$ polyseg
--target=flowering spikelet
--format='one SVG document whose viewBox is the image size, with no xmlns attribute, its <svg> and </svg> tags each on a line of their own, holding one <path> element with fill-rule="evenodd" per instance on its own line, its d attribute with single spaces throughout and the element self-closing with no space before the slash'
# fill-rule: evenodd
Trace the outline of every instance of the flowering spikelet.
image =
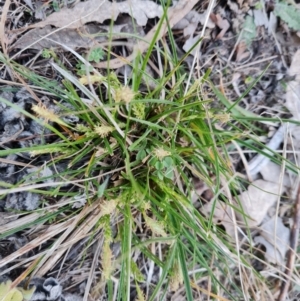
<svg viewBox="0 0 300 301">
<path fill-rule="evenodd" d="M 104 224 L 103 231 L 104 229 L 104 241 L 102 251 L 101 260 L 102 258 L 101 263 L 103 271 L 102 270 L 102 275 L 106 280 L 110 279 L 111 275 L 113 271 L 113 264 L 112 260 L 113 256 L 110 246 L 110 244 L 112 241 L 112 233 L 110 225 L 110 218 L 108 217 L 103 220 Z"/>
<path fill-rule="evenodd" d="M 101 156 L 107 152 L 107 150 L 101 147 L 97 147 L 96 150 L 95 157 L 97 158 Z"/>
<path fill-rule="evenodd" d="M 208 149 L 208 153 L 211 159 L 215 161 L 216 157 L 215 159 L 215 154 L 212 148 L 210 146 Z"/>
<path fill-rule="evenodd" d="M 165 231 L 164 230 L 164 226 L 159 222 L 149 217 L 145 214 L 143 214 L 143 216 L 145 220 L 146 225 L 150 228 L 153 233 L 154 234 L 159 235 L 163 237 L 166 237 L 167 235 Z"/>
<path fill-rule="evenodd" d="M 143 292 L 137 283 L 136 284 L 137 298 L 136 297 L 135 301 L 146 301 L 146 300 L 145 296 Z"/>
<path fill-rule="evenodd" d="M 225 113 L 221 114 L 215 114 L 214 117 L 215 118 L 219 120 L 223 123 L 225 123 L 229 121 L 230 121 L 231 117 L 232 116 L 228 113 Z"/>
<path fill-rule="evenodd" d="M 131 260 L 130 264 L 131 268 L 131 272 L 136 282 L 143 282 L 145 281 L 145 277 L 143 273 L 141 271 L 139 267 L 135 261 L 133 260 Z"/>
<path fill-rule="evenodd" d="M 65 125 L 67 125 L 52 111 L 47 109 L 46 106 L 42 105 L 34 105 L 33 107 L 32 105 L 32 110 L 40 117 L 44 119 L 45 119 L 46 122 L 50 121 Z"/>
<path fill-rule="evenodd" d="M 98 135 L 94 132 L 91 127 L 86 126 L 82 124 L 77 124 L 75 128 L 78 132 L 83 133 L 84 133 L 85 136 L 89 138 L 93 138 Z"/>
<path fill-rule="evenodd" d="M 104 77 L 102 76 L 95 75 L 91 75 L 88 77 L 89 76 L 84 76 L 79 79 L 79 82 L 84 85 L 88 85 L 89 83 L 93 84 L 97 82 L 101 83 L 103 81 Z"/>
<path fill-rule="evenodd" d="M 149 201 L 145 202 L 143 204 L 143 210 L 147 211 L 147 210 L 151 209 L 151 206 Z"/>
<path fill-rule="evenodd" d="M 118 200 L 112 199 L 113 200 L 105 201 L 101 204 L 101 216 L 105 215 L 109 215 L 114 212 L 115 208 L 116 209 L 118 202 Z"/>
<path fill-rule="evenodd" d="M 162 148 L 158 148 L 154 150 L 154 155 L 160 160 L 161 160 L 166 157 L 171 155 L 171 152 L 167 151 Z"/>
<path fill-rule="evenodd" d="M 29 152 L 30 156 L 30 157 L 34 157 L 38 155 L 50 153 L 55 153 L 67 151 L 60 147 L 54 147 L 50 148 L 37 150 L 34 150 Z"/>
<path fill-rule="evenodd" d="M 112 263 L 112 257 L 113 257 L 111 249 L 109 240 L 105 239 L 102 251 L 102 258 L 101 262 L 102 268 L 103 269 L 102 274 L 105 279 L 110 279 L 111 274 L 113 270 Z"/>
<path fill-rule="evenodd" d="M 75 125 L 77 126 L 75 127 L 77 131 L 85 133 L 86 132 L 92 131 L 91 130 L 91 128 L 79 123 Z"/>
<path fill-rule="evenodd" d="M 94 129 L 97 134 L 101 137 L 103 138 L 108 136 L 113 130 L 114 132 L 114 127 L 110 126 L 103 125 L 99 125 L 94 128 Z"/>
<path fill-rule="evenodd" d="M 116 89 L 114 98 L 116 102 L 119 102 L 124 101 L 126 103 L 130 103 L 134 98 L 136 93 L 131 90 L 128 86 L 123 86 L 122 88 Z"/>
<path fill-rule="evenodd" d="M 143 103 L 135 103 L 137 104 L 133 104 L 132 109 L 135 116 L 139 119 L 143 120 L 145 117 L 145 104 Z"/>
<path fill-rule="evenodd" d="M 183 276 L 182 271 L 177 261 L 175 261 L 175 262 L 172 269 L 170 281 L 170 290 L 173 291 L 178 291 L 179 287 L 183 282 Z"/>
</svg>

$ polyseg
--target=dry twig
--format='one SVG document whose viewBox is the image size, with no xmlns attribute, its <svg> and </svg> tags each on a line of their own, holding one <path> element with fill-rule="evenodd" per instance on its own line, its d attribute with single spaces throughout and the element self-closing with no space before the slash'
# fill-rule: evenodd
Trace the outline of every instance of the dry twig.
<svg viewBox="0 0 300 301">
<path fill-rule="evenodd" d="M 285 274 L 285 281 L 282 283 L 279 296 L 277 300 L 278 301 L 282 301 L 286 299 L 286 295 L 288 291 L 294 266 L 295 258 L 296 254 L 296 250 L 298 243 L 299 232 L 300 218 L 300 184 L 298 188 L 296 203 L 295 204 L 293 220 L 293 225 L 291 229 L 290 238 L 290 247 L 288 253 Z"/>
<path fill-rule="evenodd" d="M 7 15 L 11 1 L 10 0 L 6 0 L 2 10 L 2 12 L 0 24 L 0 35 L 2 50 L 5 56 L 7 56 L 7 37 L 5 33 L 5 24 L 7 17 Z"/>
</svg>

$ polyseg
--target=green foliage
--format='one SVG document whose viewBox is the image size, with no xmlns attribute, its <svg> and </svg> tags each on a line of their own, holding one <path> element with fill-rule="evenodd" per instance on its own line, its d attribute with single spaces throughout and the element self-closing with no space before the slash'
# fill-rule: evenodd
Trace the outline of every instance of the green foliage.
<svg viewBox="0 0 300 301">
<path fill-rule="evenodd" d="M 79 62 L 79 63 L 76 64 L 77 72 L 78 75 L 82 76 L 86 75 L 87 72 L 91 72 L 93 68 L 90 66 L 87 67 L 84 63 Z"/>
<path fill-rule="evenodd" d="M 140 149 L 137 154 L 136 157 L 137 161 L 142 161 L 147 155 L 147 153 L 145 149 Z"/>
<path fill-rule="evenodd" d="M 45 48 L 46 49 L 43 49 L 42 53 L 42 57 L 46 59 L 52 58 L 51 57 L 51 51 L 50 50 Z"/>
<path fill-rule="evenodd" d="M 171 181 L 174 177 L 174 163 L 172 157 L 167 156 L 160 160 L 159 158 L 154 157 L 150 160 L 149 164 L 155 168 L 153 175 L 157 176 L 160 180 L 163 180 L 164 178 L 171 179 Z"/>
<path fill-rule="evenodd" d="M 94 48 L 89 52 L 87 56 L 87 60 L 88 62 L 92 62 L 99 63 L 104 57 L 104 52 L 102 48 L 98 47 Z M 78 62 L 76 65 L 78 75 L 83 76 L 87 74 L 87 72 L 92 72 L 93 68 L 90 66 L 86 67 L 88 66 L 86 64 L 82 62 Z"/>
<path fill-rule="evenodd" d="M 283 21 L 287 23 L 290 28 L 294 30 L 300 30 L 300 10 L 289 4 L 285 2 L 281 2 L 277 1 L 275 5 L 275 8 L 274 12 L 276 16 L 280 17 Z"/>
<path fill-rule="evenodd" d="M 102 48 L 98 47 L 97 48 L 93 48 L 89 53 L 87 58 L 89 62 L 94 62 L 99 63 L 104 57 L 104 52 Z"/>
<path fill-rule="evenodd" d="M 143 103 L 139 102 L 141 103 L 136 103 L 132 105 L 132 109 L 134 116 L 138 118 L 138 119 L 142 119 L 142 121 L 145 117 L 145 103 Z"/>
<path fill-rule="evenodd" d="M 109 177 L 106 177 L 106 178 L 100 186 L 99 184 L 98 191 L 98 197 L 102 197 L 104 193 L 104 192 L 106 189 L 109 181 Z"/>
<path fill-rule="evenodd" d="M 131 261 L 131 269 L 134 279 L 138 282 L 143 282 L 145 279 L 144 275 L 141 272 L 136 263 L 132 260 Z"/>
<path fill-rule="evenodd" d="M 54 0 L 53 2 L 52 0 L 52 6 L 55 12 L 58 12 L 60 9 L 58 1 Z"/>
<path fill-rule="evenodd" d="M 263 9 L 263 3 L 259 2 L 258 1 L 255 5 L 255 9 L 259 10 Z"/>
<path fill-rule="evenodd" d="M 243 30 L 241 40 L 245 42 L 248 47 L 256 37 L 256 27 L 254 22 L 254 18 L 251 16 L 247 15 L 243 26 Z"/>
<path fill-rule="evenodd" d="M 11 288 L 12 282 L 10 281 L 8 281 L 4 283 L 0 283 L 0 301 L 17 301 L 30 300 L 35 290 L 35 287 L 32 287 L 32 288 L 28 290 L 18 287 Z"/>
</svg>

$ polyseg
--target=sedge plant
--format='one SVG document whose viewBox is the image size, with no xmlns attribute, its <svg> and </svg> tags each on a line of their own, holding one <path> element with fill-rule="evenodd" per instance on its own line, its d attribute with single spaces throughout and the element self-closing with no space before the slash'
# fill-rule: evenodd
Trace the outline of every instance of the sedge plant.
<svg viewBox="0 0 300 301">
<path fill-rule="evenodd" d="M 243 214 L 242 206 L 231 204 L 223 189 L 225 184 L 235 197 L 243 187 L 233 167 L 227 150 L 235 144 L 260 152 L 265 146 L 254 138 L 260 135 L 259 123 L 276 121 L 257 116 L 240 108 L 239 101 L 230 102 L 209 80 L 211 70 L 202 73 L 202 77 L 189 77 L 183 59 L 177 58 L 175 41 L 171 29 L 168 33 L 168 45 L 161 46 L 153 39 L 146 53 L 137 55 L 131 65 L 132 71 L 130 76 L 122 78 L 108 67 L 104 74 L 92 66 L 93 58 L 103 59 L 103 52 L 98 49 L 89 59 L 70 49 L 77 62 L 77 72 L 69 72 L 57 57 L 51 63 L 52 69 L 63 78 L 59 83 L 41 76 L 1 55 L 0 60 L 25 79 L 37 95 L 47 92 L 55 101 L 61 112 L 57 114 L 42 103 L 35 103 L 28 112 L 2 98 L 1 102 L 40 124 L 51 134 L 51 141 L 45 135 L 43 144 L 20 148 L 0 150 L 0 156 L 27 154 L 32 160 L 40 158 L 45 162 L 16 184 L 0 183 L 0 193 L 3 200 L 8 194 L 28 192 L 39 195 L 40 207 L 32 212 L 21 212 L 17 223 L 9 223 L 0 227 L 0 239 L 31 229 L 39 234 L 30 244 L 5 260 L 15 266 L 14 259 L 41 245 L 40 249 L 26 258 L 26 262 L 34 261 L 38 256 L 38 262 L 31 276 L 48 274 L 54 268 L 61 273 L 69 273 L 64 266 L 64 260 L 72 249 L 81 245 L 73 263 L 79 274 L 86 273 L 80 281 L 86 281 L 84 300 L 90 297 L 98 301 L 103 295 L 109 300 L 131 300 L 132 293 L 138 300 L 163 300 L 179 291 L 185 299 L 190 301 L 206 294 L 208 300 L 239 300 L 263 288 L 268 290 L 268 283 L 252 266 L 251 262 L 256 256 L 250 246 L 244 250 L 239 250 L 239 242 L 230 238 L 214 220 L 215 202 L 208 216 L 204 216 L 199 209 L 206 202 L 200 197 L 192 202 L 196 182 L 201 182 L 209 188 L 215 200 L 220 199 L 233 210 Z M 159 62 L 159 77 L 152 77 L 147 72 L 147 63 L 154 58 Z M 216 99 L 207 99 L 205 89 L 213 91 Z M 277 154 L 272 160 L 279 163 L 284 159 Z M 67 116 L 76 116 L 76 122 L 69 122 Z M 244 284 L 251 278 L 253 283 L 251 288 Z M 289 162 L 289 169 L 296 171 L 296 167 Z M 54 55 L 52 50 L 44 52 L 49 56 Z M 109 61 L 110 49 L 105 55 Z M 65 169 L 59 168 L 62 163 Z M 218 107 L 210 105 L 214 102 Z"/>
</svg>

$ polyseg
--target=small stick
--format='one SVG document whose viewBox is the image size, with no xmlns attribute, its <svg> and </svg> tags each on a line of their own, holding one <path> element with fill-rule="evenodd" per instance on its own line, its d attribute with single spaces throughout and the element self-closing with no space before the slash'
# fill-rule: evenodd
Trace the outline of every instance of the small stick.
<svg viewBox="0 0 300 301">
<path fill-rule="evenodd" d="M 7 56 L 7 51 L 8 37 L 5 32 L 5 23 L 7 19 L 7 16 L 11 2 L 11 0 L 6 0 L 4 5 L 2 9 L 2 13 L 0 23 L 0 38 L 1 42 L 2 50 L 5 56 L 6 58 Z"/>
<path fill-rule="evenodd" d="M 280 289 L 280 293 L 278 298 L 277 301 L 282 301 L 286 299 L 286 296 L 290 285 L 291 277 L 293 271 L 294 265 L 295 260 L 296 250 L 298 243 L 299 230 L 300 222 L 300 183 L 298 187 L 297 197 L 294 210 L 293 223 L 293 225 L 291 229 L 290 238 L 290 247 L 288 253 L 285 274 L 285 280 L 282 284 Z"/>
</svg>

